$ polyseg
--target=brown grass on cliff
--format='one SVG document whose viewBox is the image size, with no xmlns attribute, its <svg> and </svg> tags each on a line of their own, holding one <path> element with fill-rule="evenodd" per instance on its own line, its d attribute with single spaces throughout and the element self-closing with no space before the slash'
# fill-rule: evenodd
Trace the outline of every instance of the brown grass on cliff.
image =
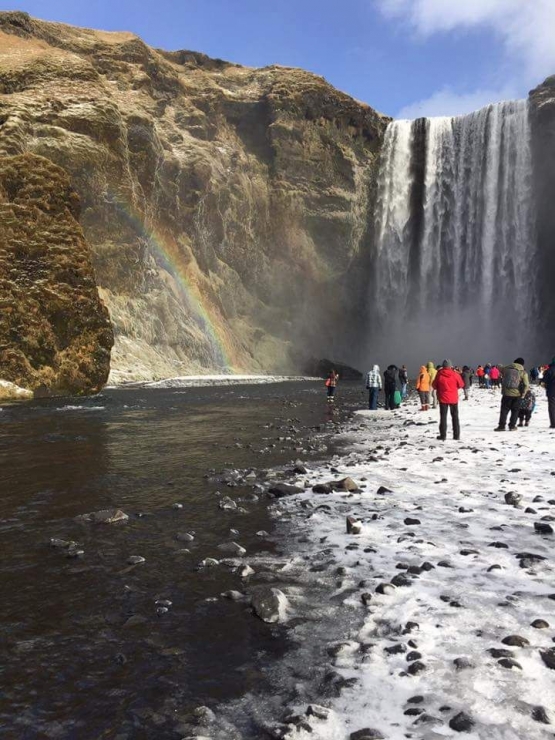
<svg viewBox="0 0 555 740">
<path fill-rule="evenodd" d="M 45 159 L 27 154 L 19 156 L 0 158 L 0 378 L 34 389 L 41 387 L 51 393 L 85 393 L 99 389 L 107 379 L 113 336 L 107 313 L 98 296 L 88 247 L 78 222 L 79 200 L 63 170 Z"/>
</svg>

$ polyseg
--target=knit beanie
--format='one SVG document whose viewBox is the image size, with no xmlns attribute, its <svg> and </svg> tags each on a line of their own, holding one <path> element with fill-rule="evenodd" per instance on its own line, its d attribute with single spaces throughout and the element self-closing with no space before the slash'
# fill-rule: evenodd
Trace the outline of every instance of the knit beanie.
<svg viewBox="0 0 555 740">
<path fill-rule="evenodd" d="M 446 359 L 445 359 L 442 364 L 442 367 L 445 368 L 452 368 L 452 363 L 450 360 Z"/>
<path fill-rule="evenodd" d="M 520 357 L 514 360 L 514 364 L 519 364 L 523 366 L 524 366 L 525 362 L 523 358 Z"/>
</svg>

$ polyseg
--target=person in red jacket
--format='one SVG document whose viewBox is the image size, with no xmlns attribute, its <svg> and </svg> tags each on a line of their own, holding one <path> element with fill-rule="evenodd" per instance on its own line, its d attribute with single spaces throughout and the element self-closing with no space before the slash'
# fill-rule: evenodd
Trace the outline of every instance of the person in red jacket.
<svg viewBox="0 0 555 740">
<path fill-rule="evenodd" d="M 433 382 L 433 387 L 437 392 L 440 409 L 439 439 L 445 441 L 447 432 L 447 414 L 450 409 L 453 428 L 453 436 L 455 440 L 460 440 L 460 427 L 458 410 L 459 394 L 459 389 L 464 388 L 464 382 L 460 374 L 453 369 L 452 364 L 449 360 L 444 360 Z"/>
</svg>

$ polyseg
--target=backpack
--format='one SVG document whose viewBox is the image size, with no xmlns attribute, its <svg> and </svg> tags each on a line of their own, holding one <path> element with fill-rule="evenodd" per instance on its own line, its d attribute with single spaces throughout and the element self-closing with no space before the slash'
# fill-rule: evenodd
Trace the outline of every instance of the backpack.
<svg viewBox="0 0 555 740">
<path fill-rule="evenodd" d="M 521 379 L 521 372 L 516 368 L 506 368 L 504 372 L 503 383 L 503 389 L 518 390 L 521 388 L 522 377 Z"/>
</svg>

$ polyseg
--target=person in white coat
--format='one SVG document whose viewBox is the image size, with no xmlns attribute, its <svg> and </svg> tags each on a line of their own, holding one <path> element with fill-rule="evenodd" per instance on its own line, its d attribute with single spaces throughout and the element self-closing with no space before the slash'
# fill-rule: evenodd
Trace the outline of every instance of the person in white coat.
<svg viewBox="0 0 555 740">
<path fill-rule="evenodd" d="M 375 364 L 372 370 L 367 373 L 366 378 L 366 387 L 369 392 L 369 410 L 377 410 L 378 399 L 379 393 L 382 388 L 382 382 L 379 365 Z"/>
</svg>

